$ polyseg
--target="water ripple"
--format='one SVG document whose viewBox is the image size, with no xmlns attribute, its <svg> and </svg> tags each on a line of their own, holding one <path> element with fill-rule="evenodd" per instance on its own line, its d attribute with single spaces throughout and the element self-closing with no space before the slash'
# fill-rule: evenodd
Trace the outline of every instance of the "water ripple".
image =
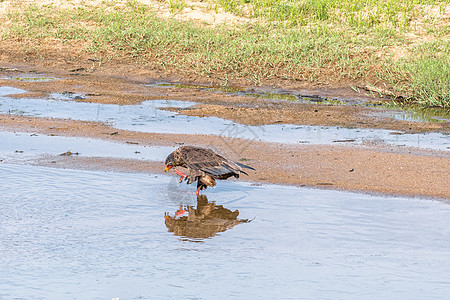
<svg viewBox="0 0 450 300">
<path fill-rule="evenodd" d="M 233 211 L 239 209 L 239 218 L 254 219 L 250 223 L 238 225 L 200 243 L 195 243 L 168 232 L 164 222 L 164 213 L 174 211 L 180 205 L 196 205 L 195 194 L 183 194 L 184 186 L 178 186 L 180 192 L 167 193 L 177 186 L 171 176 L 68 170 L 0 163 L 0 257 L 0 298 L 9 299 L 110 299 L 117 296 L 123 299 L 211 298 L 360 299 L 398 298 L 407 299 L 447 299 L 450 289 L 450 253 L 450 205 L 435 201 L 395 197 L 381 197 L 342 192 L 270 185 L 254 186 L 241 182 L 221 182 L 217 188 L 207 192 L 208 200 Z"/>
</svg>

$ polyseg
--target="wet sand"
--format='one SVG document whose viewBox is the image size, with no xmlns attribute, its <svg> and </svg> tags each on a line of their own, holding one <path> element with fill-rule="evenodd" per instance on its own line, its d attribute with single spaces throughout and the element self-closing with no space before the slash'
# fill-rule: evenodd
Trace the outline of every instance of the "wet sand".
<svg viewBox="0 0 450 300">
<path fill-rule="evenodd" d="M 449 188 L 446 175 L 450 169 L 450 156 L 448 152 L 392 147 L 376 147 L 312 145 L 291 145 L 248 141 L 237 139 L 226 140 L 221 137 L 209 135 L 186 135 L 147 133 L 118 130 L 99 123 L 52 119 L 33 118 L 20 116 L 0 116 L 0 130 L 23 131 L 37 133 L 98 138 L 123 142 L 136 143 L 140 145 L 167 146 L 175 146 L 187 144 L 210 147 L 231 158 L 248 164 L 256 168 L 256 172 L 250 172 L 249 177 L 241 176 L 243 180 L 258 182 L 284 184 L 348 190 L 373 193 L 394 194 L 426 197 L 449 198 Z M 103 158 L 59 157 L 49 157 L 37 160 L 33 164 L 59 167 L 157 173 L 163 171 L 163 163 Z"/>
</svg>

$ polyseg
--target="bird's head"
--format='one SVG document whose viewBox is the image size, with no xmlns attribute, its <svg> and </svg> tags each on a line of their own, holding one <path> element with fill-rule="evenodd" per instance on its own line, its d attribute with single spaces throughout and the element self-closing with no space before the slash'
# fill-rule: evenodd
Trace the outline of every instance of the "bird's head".
<svg viewBox="0 0 450 300">
<path fill-rule="evenodd" d="M 174 166 L 172 164 L 168 164 L 166 165 L 165 166 L 164 171 L 166 172 L 172 168 Z"/>
<path fill-rule="evenodd" d="M 164 171 L 166 172 L 171 169 L 171 168 L 175 166 L 175 164 L 174 153 L 172 153 L 166 158 L 165 162 L 165 166 Z"/>
</svg>

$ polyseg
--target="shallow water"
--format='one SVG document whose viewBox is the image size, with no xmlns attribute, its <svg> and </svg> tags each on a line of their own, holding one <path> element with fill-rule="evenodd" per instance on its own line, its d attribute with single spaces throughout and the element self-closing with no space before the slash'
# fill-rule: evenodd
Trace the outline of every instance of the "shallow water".
<svg viewBox="0 0 450 300">
<path fill-rule="evenodd" d="M 282 89 L 257 89 L 259 90 L 251 89 L 246 89 L 241 87 L 223 86 L 196 85 L 165 82 L 156 82 L 152 84 L 147 84 L 147 86 L 172 88 L 173 87 L 185 89 L 215 91 L 213 92 L 224 93 L 230 95 L 238 95 L 240 96 L 262 98 L 270 100 L 282 100 L 303 103 L 316 103 L 327 104 L 344 105 L 348 104 L 352 105 L 359 104 L 364 104 L 368 102 L 367 100 L 359 99 L 337 98 L 322 97 L 316 94 L 308 95 Z"/>
<path fill-rule="evenodd" d="M 390 117 L 394 119 L 405 121 L 416 122 L 428 122 L 437 123 L 450 122 L 449 118 L 442 117 L 434 115 L 428 115 L 424 113 L 420 114 L 422 113 L 403 111 L 394 110 L 392 111 L 387 111 L 377 115 L 382 115 Z"/>
<path fill-rule="evenodd" d="M 35 75 L 35 76 L 26 75 L 24 76 L 4 76 L 0 78 L 3 79 L 11 80 L 15 81 L 32 82 L 46 82 L 56 80 L 59 78 L 42 76 Z"/>
<path fill-rule="evenodd" d="M 6 162 L 16 162 L 25 160 L 38 155 L 50 154 L 51 155 L 60 155 L 69 151 L 76 155 L 87 157 L 109 157 L 125 159 L 134 159 L 158 161 L 164 161 L 168 153 L 174 151 L 177 147 L 162 147 L 144 146 L 112 142 L 98 139 L 55 136 L 51 136 L 32 133 L 8 132 L 0 132 L 0 158 Z"/>
<path fill-rule="evenodd" d="M 195 104 L 191 102 L 158 100 L 146 101 L 139 105 L 118 105 L 42 99 L 15 99 L 7 97 L 8 94 L 25 92 L 17 88 L 0 87 L 0 113 L 7 113 L 30 116 L 59 118 L 79 120 L 105 122 L 116 128 L 143 132 L 164 133 L 199 134 L 211 134 L 226 137 L 295 144 L 300 143 L 323 144 L 330 144 L 337 141 L 352 140 L 357 144 L 374 142 L 400 146 L 407 146 L 440 150 L 447 150 L 450 146 L 450 138 L 446 135 L 439 133 L 411 134 L 398 134 L 389 130 L 371 129 L 356 129 L 337 127 L 293 125 L 289 124 L 279 124 L 260 126 L 252 126 L 237 124 L 230 121 L 214 117 L 195 117 L 178 114 L 174 112 L 166 111 L 159 109 L 165 107 L 176 107 L 185 108 Z"/>
<path fill-rule="evenodd" d="M 111 299 L 116 296 L 122 299 L 330 299 L 447 299 L 450 292 L 450 228 L 450 205 L 436 201 L 396 197 L 382 197 L 335 191 L 269 185 L 255 186 L 242 182 L 220 182 L 217 188 L 206 190 L 207 201 L 239 213 L 238 219 L 252 219 L 250 223 L 242 223 L 206 239 L 191 239 L 173 235 L 165 226 L 164 213 L 168 212 L 173 217 L 180 204 L 196 206 L 195 186 L 178 185 L 176 178 L 159 175 L 68 170 L 0 163 L 0 257 L 0 299 Z"/>
</svg>

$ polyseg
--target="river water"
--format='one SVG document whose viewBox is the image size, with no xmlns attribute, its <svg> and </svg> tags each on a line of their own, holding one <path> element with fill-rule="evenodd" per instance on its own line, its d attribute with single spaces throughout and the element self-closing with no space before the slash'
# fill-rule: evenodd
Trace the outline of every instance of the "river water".
<svg viewBox="0 0 450 300">
<path fill-rule="evenodd" d="M 0 299 L 285 299 L 447 299 L 450 292 L 450 206 L 443 202 L 417 198 L 387 197 L 336 191 L 274 185 L 255 185 L 238 181 L 220 182 L 217 188 L 206 190 L 200 200 L 193 193 L 195 187 L 178 183 L 175 177 L 162 175 L 73 170 L 1 163 L 0 169 Z M 201 212 L 214 217 L 187 222 L 186 218 L 206 207 L 218 213 Z M 187 212 L 175 217 L 180 207 Z M 190 230 L 173 230 L 177 227 Z"/>
</svg>

